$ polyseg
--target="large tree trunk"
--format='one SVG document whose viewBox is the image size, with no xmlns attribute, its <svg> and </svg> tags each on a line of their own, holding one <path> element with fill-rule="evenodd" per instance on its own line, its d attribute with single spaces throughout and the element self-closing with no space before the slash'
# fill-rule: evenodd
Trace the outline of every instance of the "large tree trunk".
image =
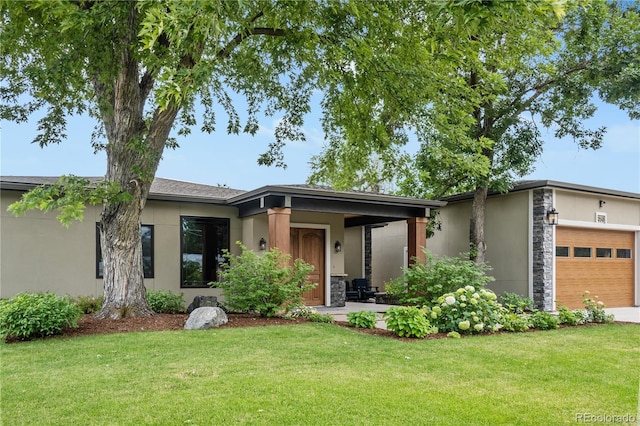
<svg viewBox="0 0 640 426">
<path fill-rule="evenodd" d="M 486 202 L 488 191 L 487 185 L 477 186 L 475 190 L 472 206 L 472 215 L 470 223 L 470 259 L 478 263 L 484 262 L 487 248 L 484 235 L 484 229 Z"/>
<path fill-rule="evenodd" d="M 129 51 L 131 45 L 130 40 L 125 40 L 123 50 L 119 52 L 121 67 L 115 78 L 113 90 L 109 90 L 97 79 L 94 85 L 97 97 L 108 103 L 111 107 L 102 109 L 102 117 L 109 143 L 106 148 L 107 156 L 107 167 L 106 180 L 117 183 L 132 196 L 131 201 L 115 203 L 105 202 L 99 224 L 103 259 L 104 301 L 101 309 L 96 315 L 100 318 L 117 318 L 137 316 L 147 316 L 153 314 L 147 303 L 142 256 L 141 233 L 141 215 L 168 137 L 179 108 L 172 105 L 162 110 L 156 110 L 150 122 L 146 123 L 144 117 L 144 106 L 154 80 L 147 74 L 140 80 L 139 66 L 133 53 Z M 136 38 L 137 16 L 136 5 L 132 3 L 129 19 L 130 32 L 123 37 Z"/>
</svg>

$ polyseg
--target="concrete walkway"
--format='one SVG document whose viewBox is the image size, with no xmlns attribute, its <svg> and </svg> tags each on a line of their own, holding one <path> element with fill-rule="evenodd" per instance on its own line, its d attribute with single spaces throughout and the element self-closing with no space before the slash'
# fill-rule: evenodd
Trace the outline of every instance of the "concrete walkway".
<svg viewBox="0 0 640 426">
<path fill-rule="evenodd" d="M 386 329 L 386 324 L 382 317 L 383 313 L 393 305 L 379 304 L 371 302 L 367 303 L 361 302 L 346 302 L 345 307 L 339 307 L 319 306 L 314 308 L 320 313 L 332 315 L 336 321 L 347 321 L 347 315 L 349 312 L 370 311 L 378 313 L 378 319 L 376 323 L 376 328 Z"/>
</svg>

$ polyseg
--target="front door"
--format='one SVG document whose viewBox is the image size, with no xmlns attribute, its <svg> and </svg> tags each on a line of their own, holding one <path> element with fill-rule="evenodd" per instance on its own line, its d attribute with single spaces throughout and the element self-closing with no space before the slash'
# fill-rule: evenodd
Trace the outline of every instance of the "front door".
<svg viewBox="0 0 640 426">
<path fill-rule="evenodd" d="M 325 269 L 325 258 L 324 254 L 325 242 L 325 232 L 323 229 L 291 228 L 291 254 L 293 259 L 299 258 L 314 266 L 314 270 L 309 275 L 309 280 L 313 283 L 317 283 L 316 287 L 303 293 L 304 301 L 305 305 L 310 306 L 324 305 Z"/>
</svg>

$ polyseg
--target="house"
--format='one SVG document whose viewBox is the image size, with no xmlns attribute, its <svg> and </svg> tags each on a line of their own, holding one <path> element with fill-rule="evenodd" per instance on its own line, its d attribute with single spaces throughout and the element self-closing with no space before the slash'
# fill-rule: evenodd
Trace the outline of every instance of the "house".
<svg viewBox="0 0 640 426">
<path fill-rule="evenodd" d="M 590 291 L 590 298 L 596 295 L 609 307 L 623 307 L 640 306 L 640 263 L 637 254 L 640 250 L 640 194 L 545 180 L 519 182 L 508 194 L 493 193 L 488 196 L 486 207 L 485 236 L 488 249 L 485 260 L 493 267 L 492 274 L 497 280 L 489 285 L 496 293 L 513 292 L 533 299 L 538 310 L 553 311 L 562 305 L 572 308 L 583 308 L 582 298 L 584 291 Z M 448 203 L 440 212 L 441 230 L 427 240 L 427 248 L 435 255 L 455 256 L 469 250 L 469 227 L 473 194 L 467 193 L 443 198 Z M 403 255 L 404 230 L 395 224 L 372 229 L 372 283 L 379 285 L 393 276 L 392 267 Z M 557 214 L 557 224 L 550 223 L 548 215 L 553 209 Z"/>
<path fill-rule="evenodd" d="M 345 240 L 350 234 L 362 234 L 361 229 L 397 223 L 406 238 L 401 242 L 410 256 L 421 256 L 426 242 L 426 223 L 431 209 L 440 209 L 446 202 L 352 191 L 338 192 L 331 189 L 301 185 L 266 186 L 252 191 L 245 191 L 166 179 L 155 178 L 141 219 L 145 284 L 148 289 L 163 289 L 183 294 L 188 302 L 197 295 L 220 295 L 220 290 L 211 288 L 208 283 L 217 280 L 222 251 L 226 249 L 238 255 L 239 249 L 234 242 L 240 241 L 248 248 L 256 251 L 275 246 L 316 266 L 311 280 L 319 285 L 304 295 L 306 304 L 340 306 L 344 304 L 345 280 L 360 277 L 363 272 L 362 247 Z M 59 294 L 82 295 L 101 295 L 103 290 L 101 253 L 97 228 L 101 206 L 87 206 L 83 221 L 65 228 L 57 221 L 55 212 L 32 211 L 21 217 L 15 217 L 7 211 L 8 206 L 19 199 L 23 193 L 38 185 L 55 182 L 57 177 L 30 177 L 4 176 L 0 179 L 0 297 L 10 297 L 20 292 L 50 291 Z"/>
</svg>

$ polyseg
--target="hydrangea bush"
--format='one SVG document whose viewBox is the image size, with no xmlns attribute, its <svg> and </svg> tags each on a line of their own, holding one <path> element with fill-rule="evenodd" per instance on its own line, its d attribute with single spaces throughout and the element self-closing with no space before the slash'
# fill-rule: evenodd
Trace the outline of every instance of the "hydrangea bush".
<svg viewBox="0 0 640 426">
<path fill-rule="evenodd" d="M 438 327 L 439 332 L 450 332 L 454 331 L 463 334 L 494 332 L 502 328 L 504 309 L 497 301 L 497 297 L 491 290 L 483 289 L 477 290 L 474 286 L 468 285 L 451 293 L 447 293 L 438 298 L 435 306 L 425 308 L 427 317 L 433 326 Z"/>
</svg>

